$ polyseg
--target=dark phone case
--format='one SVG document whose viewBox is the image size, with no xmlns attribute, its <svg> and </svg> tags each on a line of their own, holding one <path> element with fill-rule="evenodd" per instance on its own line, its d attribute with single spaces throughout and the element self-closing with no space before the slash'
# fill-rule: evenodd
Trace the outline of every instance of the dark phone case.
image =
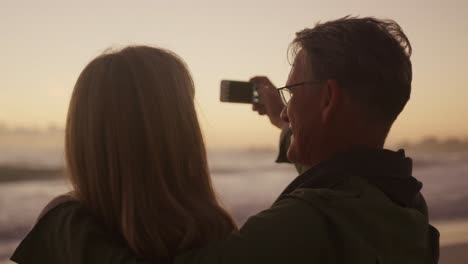
<svg viewBox="0 0 468 264">
<path fill-rule="evenodd" d="M 221 83 L 221 91 L 220 98 L 221 102 L 242 103 L 246 103 L 250 104 L 254 102 L 256 97 L 255 85 L 249 82 L 235 81 L 223 80 Z"/>
</svg>

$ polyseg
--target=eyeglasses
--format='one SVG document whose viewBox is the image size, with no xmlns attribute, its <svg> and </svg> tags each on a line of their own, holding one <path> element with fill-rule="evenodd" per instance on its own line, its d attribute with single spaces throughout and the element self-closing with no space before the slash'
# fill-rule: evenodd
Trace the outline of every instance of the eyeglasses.
<svg viewBox="0 0 468 264">
<path fill-rule="evenodd" d="M 285 86 L 283 87 L 277 88 L 277 90 L 279 93 L 281 97 L 284 104 L 287 105 L 292 96 L 292 94 L 290 90 L 290 88 L 299 86 L 303 85 L 307 83 L 320 83 L 320 81 L 306 81 L 308 82 L 303 82 Z"/>
</svg>

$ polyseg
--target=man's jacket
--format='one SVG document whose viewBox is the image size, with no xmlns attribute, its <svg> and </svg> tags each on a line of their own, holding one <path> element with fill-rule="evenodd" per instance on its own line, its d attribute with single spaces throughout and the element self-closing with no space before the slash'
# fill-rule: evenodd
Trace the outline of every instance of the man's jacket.
<svg viewBox="0 0 468 264">
<path fill-rule="evenodd" d="M 362 148 L 357 148 L 347 153 L 344 153 L 305 172 L 289 185 L 272 207 L 250 218 L 238 233 L 231 235 L 227 240 L 214 243 L 201 250 L 195 250 L 176 259 L 176 263 L 331 263 L 387 264 L 394 263 L 402 264 L 437 263 L 438 255 L 438 231 L 428 224 L 427 207 L 419 191 L 423 185 L 411 175 L 412 161 L 404 155 L 404 151 L 373 150 Z"/>
</svg>

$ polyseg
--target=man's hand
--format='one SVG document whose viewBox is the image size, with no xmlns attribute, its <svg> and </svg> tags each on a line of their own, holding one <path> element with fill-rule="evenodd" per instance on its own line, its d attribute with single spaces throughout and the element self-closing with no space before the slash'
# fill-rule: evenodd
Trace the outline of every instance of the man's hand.
<svg viewBox="0 0 468 264">
<path fill-rule="evenodd" d="M 269 118 L 272 124 L 281 129 L 287 124 L 280 118 L 280 114 L 284 107 L 282 100 L 276 88 L 267 77 L 263 76 L 256 76 L 252 78 L 251 77 L 250 82 L 255 84 L 259 97 L 259 102 L 253 104 L 253 111 L 257 112 L 261 115 L 267 115 Z"/>
</svg>

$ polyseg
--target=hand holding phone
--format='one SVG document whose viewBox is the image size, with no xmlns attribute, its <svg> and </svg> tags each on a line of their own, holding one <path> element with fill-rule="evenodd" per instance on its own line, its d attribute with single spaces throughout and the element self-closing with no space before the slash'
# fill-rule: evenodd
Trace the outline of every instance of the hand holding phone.
<svg viewBox="0 0 468 264">
<path fill-rule="evenodd" d="M 221 81 L 221 93 L 220 98 L 222 102 L 243 103 L 252 104 L 252 109 L 261 115 L 267 115 L 269 118 L 272 124 L 279 128 L 283 128 L 285 126 L 285 122 L 281 120 L 280 115 L 284 107 L 284 105 L 276 88 L 267 77 L 261 76 L 252 77 L 249 82 L 225 80 Z"/>
</svg>

